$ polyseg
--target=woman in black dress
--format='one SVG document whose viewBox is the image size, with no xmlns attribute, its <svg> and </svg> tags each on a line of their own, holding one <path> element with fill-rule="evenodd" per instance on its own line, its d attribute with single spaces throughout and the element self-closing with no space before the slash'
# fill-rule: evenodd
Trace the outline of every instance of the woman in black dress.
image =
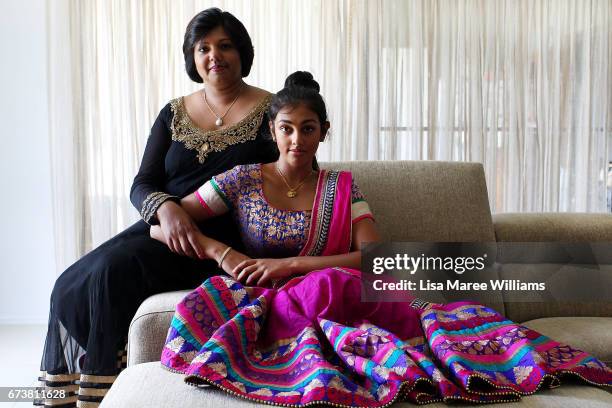
<svg viewBox="0 0 612 408">
<path fill-rule="evenodd" d="M 155 293 L 194 287 L 212 274 L 220 273 L 215 260 L 205 259 L 194 235 L 197 229 L 233 246 L 240 245 L 231 220 L 218 219 L 197 226 L 178 204 L 178 200 L 215 175 L 240 164 L 275 161 L 279 152 L 270 138 L 266 113 L 270 98 L 269 92 L 246 84 L 243 80 L 249 73 L 254 55 L 251 40 L 244 26 L 229 13 L 214 8 L 205 10 L 194 17 L 187 27 L 183 47 L 187 73 L 193 81 L 205 84 L 202 89 L 190 95 L 172 100 L 161 111 L 152 128 L 139 171 L 134 180 L 129 197 L 143 219 L 86 255 L 70 267 L 57 279 L 51 296 L 49 325 L 41 366 L 41 378 L 47 390 L 60 389 L 69 392 L 64 399 L 45 401 L 55 407 L 96 407 L 119 372 L 129 324 L 141 302 Z M 149 229 L 152 224 L 159 224 L 168 242 L 168 246 L 150 238 Z"/>
</svg>

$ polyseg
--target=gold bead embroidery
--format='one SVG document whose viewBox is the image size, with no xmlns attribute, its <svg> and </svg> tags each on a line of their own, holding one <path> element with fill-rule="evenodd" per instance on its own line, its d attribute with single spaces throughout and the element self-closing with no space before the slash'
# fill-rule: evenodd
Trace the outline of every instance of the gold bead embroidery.
<svg viewBox="0 0 612 408">
<path fill-rule="evenodd" d="M 183 97 L 174 99 L 170 102 L 172 110 L 174 114 L 171 125 L 172 135 L 172 140 L 180 142 L 184 144 L 185 148 L 192 150 L 196 150 L 199 163 L 202 164 L 211 152 L 219 152 L 224 150 L 229 146 L 256 139 L 258 129 L 261 126 L 264 114 L 270 104 L 271 96 L 268 95 L 246 116 L 236 124 L 224 129 L 205 131 L 195 125 L 188 115 L 184 106 L 184 102 Z"/>
<path fill-rule="evenodd" d="M 151 219 L 156 212 L 160 205 L 167 200 L 172 198 L 176 198 L 178 197 L 162 192 L 153 192 L 148 195 L 143 201 L 140 213 L 142 217 L 145 222 L 150 223 Z"/>
</svg>

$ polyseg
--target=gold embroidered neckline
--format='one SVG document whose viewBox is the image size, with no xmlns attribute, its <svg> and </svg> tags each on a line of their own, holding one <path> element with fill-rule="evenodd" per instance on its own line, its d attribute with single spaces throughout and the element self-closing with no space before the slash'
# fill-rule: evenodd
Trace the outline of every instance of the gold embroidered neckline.
<svg viewBox="0 0 612 408">
<path fill-rule="evenodd" d="M 188 114 L 184 104 L 184 97 L 182 96 L 174 100 L 176 103 L 176 107 L 180 108 L 180 113 L 185 116 L 186 121 L 195 129 L 199 131 L 203 135 L 219 134 L 230 131 L 234 128 L 242 126 L 246 122 L 253 119 L 252 118 L 268 108 L 272 95 L 267 95 L 242 119 L 236 123 L 225 128 L 219 129 L 205 130 L 195 124 Z"/>
<path fill-rule="evenodd" d="M 174 114 L 171 125 L 172 135 L 172 140 L 182 142 L 187 149 L 195 150 L 199 153 L 197 155 L 199 163 L 203 163 L 210 152 L 219 152 L 226 149 L 229 146 L 255 139 L 258 130 L 261 125 L 263 118 L 265 112 L 269 106 L 272 95 L 268 95 L 261 100 L 245 117 L 235 124 L 223 129 L 205 130 L 197 126 L 188 115 L 184 106 L 184 97 L 180 97 L 175 99 L 170 102 L 172 110 Z"/>
</svg>

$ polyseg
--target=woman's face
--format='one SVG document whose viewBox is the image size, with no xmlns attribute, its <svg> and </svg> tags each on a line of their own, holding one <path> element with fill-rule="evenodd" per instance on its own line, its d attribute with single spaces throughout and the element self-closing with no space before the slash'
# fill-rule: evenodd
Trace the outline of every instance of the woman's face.
<svg viewBox="0 0 612 408">
<path fill-rule="evenodd" d="M 274 121 L 270 123 L 272 133 L 275 137 L 280 154 L 279 161 L 283 161 L 287 164 L 292 167 L 310 166 L 317 151 L 320 142 L 323 140 L 329 126 L 327 122 L 322 125 L 319 121 L 317 114 L 303 104 L 300 104 L 294 107 L 285 107 L 279 111 Z"/>
<path fill-rule="evenodd" d="M 205 84 L 216 85 L 223 86 L 242 79 L 241 68 L 240 55 L 235 45 L 221 26 L 219 26 L 211 31 L 197 43 L 194 48 L 194 59 L 197 71 Z"/>
</svg>

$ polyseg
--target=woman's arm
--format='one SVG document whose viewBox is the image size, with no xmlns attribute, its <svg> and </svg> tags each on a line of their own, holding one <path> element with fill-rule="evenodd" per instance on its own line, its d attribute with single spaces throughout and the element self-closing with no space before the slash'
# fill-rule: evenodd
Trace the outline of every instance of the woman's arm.
<svg viewBox="0 0 612 408">
<path fill-rule="evenodd" d="M 132 203 L 139 211 L 144 221 L 152 225 L 160 225 L 164 236 L 167 237 L 166 243 L 172 252 L 196 258 L 204 258 L 204 250 L 196 241 L 194 235 L 198 228 L 191 218 L 178 204 L 179 198 L 169 194 L 164 191 L 166 180 L 165 162 L 167 153 L 172 142 L 171 135 L 171 123 L 173 116 L 170 104 L 167 104 L 160 112 L 152 127 L 146 146 L 139 170 L 133 181 L 130 193 L 130 199 Z"/>
<path fill-rule="evenodd" d="M 171 137 L 170 123 L 172 115 L 170 103 L 161 110 L 152 127 L 147 142 L 139 169 L 133 181 L 130 192 L 130 199 L 135 208 L 139 211 L 144 221 L 150 224 L 158 224 L 157 211 L 163 203 L 169 200 L 173 200 L 178 201 L 178 197 L 172 196 L 164 191 L 166 179 L 165 166 L 165 158 L 172 142 Z"/>
<path fill-rule="evenodd" d="M 380 241 L 380 237 L 372 219 L 366 218 L 357 222 L 353 225 L 352 252 L 345 254 L 329 256 L 316 256 L 294 257 L 278 259 L 249 259 L 238 264 L 231 274 L 247 285 L 254 285 L 261 286 L 273 280 L 282 279 L 295 275 L 329 267 L 343 267 L 359 269 L 361 265 L 361 250 L 363 243 Z"/>
<path fill-rule="evenodd" d="M 167 201 L 162 204 L 157 211 L 157 215 L 159 219 L 163 231 L 169 231 L 163 235 L 168 239 L 164 241 L 172 251 L 201 259 L 209 258 L 203 245 L 203 242 L 209 242 L 200 238 L 201 233 L 198 228 L 196 222 L 215 216 L 206 206 L 197 191 L 180 200 L 180 204 L 173 201 Z"/>
<path fill-rule="evenodd" d="M 202 243 L 210 244 L 206 239 L 202 239 L 201 234 L 195 222 L 200 221 L 227 213 L 231 208 L 237 196 L 236 192 L 240 184 L 240 178 L 245 176 L 243 166 L 237 166 L 232 169 L 222 173 L 209 180 L 192 193 L 180 200 L 180 203 L 170 202 L 164 203 L 157 212 L 162 220 L 161 224 L 165 241 L 170 248 L 176 247 L 181 248 L 194 249 L 200 259 L 209 258 Z M 169 218 L 166 213 L 179 216 L 171 218 L 175 221 L 172 225 L 186 233 L 176 237 L 167 234 L 164 225 L 164 219 Z"/>
</svg>

